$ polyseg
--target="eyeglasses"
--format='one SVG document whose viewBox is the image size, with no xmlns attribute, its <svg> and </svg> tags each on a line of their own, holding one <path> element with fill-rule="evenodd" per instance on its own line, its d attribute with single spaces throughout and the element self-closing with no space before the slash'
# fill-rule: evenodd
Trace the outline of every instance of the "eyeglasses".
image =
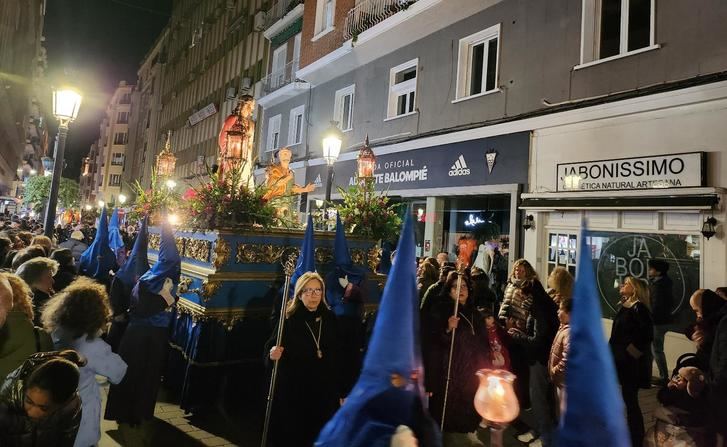
<svg viewBox="0 0 727 447">
<path fill-rule="evenodd" d="M 322 295 L 322 288 L 306 288 L 302 290 L 303 295 L 304 294 L 309 294 Z"/>
</svg>

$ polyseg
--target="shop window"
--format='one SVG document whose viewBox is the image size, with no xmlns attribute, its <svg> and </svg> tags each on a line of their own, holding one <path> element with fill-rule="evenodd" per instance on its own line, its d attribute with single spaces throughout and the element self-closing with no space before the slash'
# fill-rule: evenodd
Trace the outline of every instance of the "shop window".
<svg viewBox="0 0 727 447">
<path fill-rule="evenodd" d="M 581 64 L 615 57 L 655 46 L 655 0 L 583 0 L 582 41 L 582 51 Z"/>
<path fill-rule="evenodd" d="M 390 74 L 388 106 L 387 118 L 393 118 L 414 113 L 416 108 L 416 95 L 417 79 L 418 59 L 414 59 L 391 69 Z"/>
<path fill-rule="evenodd" d="M 601 299 L 603 315 L 612 318 L 618 310 L 620 300 L 619 287 L 627 275 L 647 280 L 648 260 L 655 259 L 666 261 L 670 267 L 668 273 L 673 282 L 673 293 L 674 301 L 671 311 L 675 318 L 674 328 L 682 328 L 693 322 L 694 315 L 689 305 L 689 299 L 692 293 L 700 287 L 700 237 L 696 235 L 629 233 L 593 231 L 589 233 L 584 248 L 590 252 L 593 267 L 596 273 L 597 285 Z"/>
<path fill-rule="evenodd" d="M 574 277 L 576 273 L 576 261 L 577 237 L 575 234 L 563 233 L 550 233 L 548 238 L 549 242 L 548 251 L 548 275 L 557 267 L 565 267 Z"/>
<path fill-rule="evenodd" d="M 266 151 L 272 151 L 278 148 L 280 144 L 280 135 L 281 115 L 275 115 L 268 120 L 268 124 L 266 144 Z"/>
<path fill-rule="evenodd" d="M 334 115 L 334 119 L 339 123 L 339 127 L 343 132 L 352 130 L 353 126 L 352 122 L 352 118 L 354 103 L 355 85 L 351 85 L 335 92 Z"/>
<path fill-rule="evenodd" d="M 471 35 L 460 40 L 459 45 L 459 58 L 457 88 L 457 100 L 496 90 L 499 47 L 500 24 Z"/>
<path fill-rule="evenodd" d="M 305 121 L 304 117 L 305 113 L 305 105 L 302 105 L 290 111 L 289 129 L 288 140 L 288 145 L 296 145 L 302 143 L 302 135 Z"/>
</svg>

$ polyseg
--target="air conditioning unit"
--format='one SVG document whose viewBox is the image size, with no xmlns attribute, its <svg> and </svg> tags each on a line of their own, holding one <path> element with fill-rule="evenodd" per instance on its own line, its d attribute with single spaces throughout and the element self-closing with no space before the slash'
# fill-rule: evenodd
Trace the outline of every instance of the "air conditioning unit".
<svg viewBox="0 0 727 447">
<path fill-rule="evenodd" d="M 231 100 L 236 98 L 236 92 L 237 94 L 235 87 L 228 87 L 226 91 L 226 98 L 227 100 Z"/>
<path fill-rule="evenodd" d="M 257 31 L 262 31 L 265 29 L 266 15 L 265 11 L 259 11 L 255 14 L 254 19 L 254 30 Z"/>
<path fill-rule="evenodd" d="M 251 78 L 249 77 L 245 77 L 241 79 L 241 89 L 247 90 L 250 89 L 251 85 Z"/>
</svg>

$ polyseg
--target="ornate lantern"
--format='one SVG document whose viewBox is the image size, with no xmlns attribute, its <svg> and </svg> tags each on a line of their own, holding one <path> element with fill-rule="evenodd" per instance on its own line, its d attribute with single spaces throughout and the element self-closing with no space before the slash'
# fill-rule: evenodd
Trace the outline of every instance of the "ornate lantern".
<svg viewBox="0 0 727 447">
<path fill-rule="evenodd" d="M 474 398 L 474 405 L 476 410 L 490 428 L 491 434 L 491 447 L 502 447 L 503 443 L 502 435 L 505 427 L 519 415 L 519 404 L 512 385 L 516 377 L 512 373 L 502 370 L 480 369 L 476 374 L 480 380 L 480 384 Z"/>
<path fill-rule="evenodd" d="M 368 135 L 367 134 L 364 145 L 359 152 L 357 160 L 357 175 L 360 181 L 368 181 L 373 179 L 376 166 L 376 158 L 373 151 L 370 147 Z"/>
<path fill-rule="evenodd" d="M 168 130 L 167 136 L 164 148 L 157 156 L 156 165 L 157 175 L 164 177 L 170 177 L 174 172 L 176 164 L 176 159 L 171 150 L 171 130 Z"/>
<path fill-rule="evenodd" d="M 241 113 L 241 104 L 238 104 L 233 114 L 236 115 L 236 119 L 232 126 L 226 131 L 225 139 L 226 143 L 225 160 L 229 163 L 233 163 L 241 161 L 247 161 L 249 155 L 243 142 L 245 135 L 245 130 L 243 125 L 243 121 Z"/>
</svg>

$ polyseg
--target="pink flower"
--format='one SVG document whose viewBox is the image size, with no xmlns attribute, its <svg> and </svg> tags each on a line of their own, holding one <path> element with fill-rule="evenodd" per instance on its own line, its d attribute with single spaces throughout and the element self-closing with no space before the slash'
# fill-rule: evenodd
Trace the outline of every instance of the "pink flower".
<svg viewBox="0 0 727 447">
<path fill-rule="evenodd" d="M 197 192 L 192 188 L 190 188 L 186 190 L 182 196 L 182 199 L 187 200 L 191 200 L 196 198 L 197 196 Z"/>
</svg>

